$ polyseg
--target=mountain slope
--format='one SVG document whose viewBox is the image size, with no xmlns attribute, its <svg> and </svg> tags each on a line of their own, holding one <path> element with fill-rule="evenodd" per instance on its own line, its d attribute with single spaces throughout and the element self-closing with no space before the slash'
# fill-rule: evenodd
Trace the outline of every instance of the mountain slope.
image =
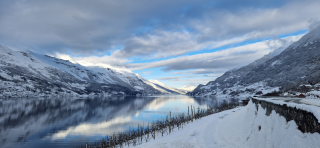
<svg viewBox="0 0 320 148">
<path fill-rule="evenodd" d="M 0 45 L 0 96 L 11 96 L 11 97 L 31 95 L 65 95 L 78 94 L 83 95 L 93 94 L 116 95 L 159 94 L 160 92 L 144 82 L 135 75 L 134 73 L 127 69 L 122 67 L 114 67 L 110 66 L 106 67 L 85 67 L 79 64 L 74 64 L 69 61 L 56 58 L 31 52 L 20 51 L 16 51 L 4 46 Z"/>
<path fill-rule="evenodd" d="M 306 83 L 315 84 L 320 82 L 320 34 L 320 26 L 304 36 L 298 41 L 289 46 L 287 49 L 277 56 L 260 65 L 252 70 L 241 80 L 240 84 L 244 84 L 244 85 L 258 82 L 263 80 L 270 86 L 279 86 L 284 88 L 282 89 L 289 89 L 297 86 L 301 83 Z"/>
<path fill-rule="evenodd" d="M 151 86 L 155 89 L 159 91 L 164 94 L 186 94 L 186 92 L 185 91 L 170 87 L 169 87 L 162 83 L 157 80 L 147 80 L 141 77 L 140 75 L 136 74 L 138 78 L 142 80 L 145 83 Z"/>
<path fill-rule="evenodd" d="M 185 90 L 183 91 L 189 92 L 193 91 L 196 87 L 192 85 L 185 85 L 179 89 L 183 90 Z"/>
<path fill-rule="evenodd" d="M 298 41 L 293 43 L 280 53 L 277 50 L 250 64 L 241 68 L 228 71 L 214 81 L 212 81 L 205 85 L 200 85 L 194 90 L 187 94 L 192 95 L 208 95 L 228 97 L 246 97 L 261 91 L 265 93 L 276 90 L 286 91 L 297 87 L 301 83 L 310 83 L 314 84 L 320 82 L 320 35 L 320 27 L 312 30 Z"/>
</svg>

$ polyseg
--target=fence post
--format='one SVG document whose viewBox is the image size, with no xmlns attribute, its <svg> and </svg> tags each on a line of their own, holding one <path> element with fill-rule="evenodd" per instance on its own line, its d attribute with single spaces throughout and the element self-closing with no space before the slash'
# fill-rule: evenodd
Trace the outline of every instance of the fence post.
<svg viewBox="0 0 320 148">
<path fill-rule="evenodd" d="M 195 112 L 195 107 L 193 107 L 193 117 L 196 121 Z"/>
<path fill-rule="evenodd" d="M 169 125 L 169 135 L 171 132 L 171 110 L 170 112 Z"/>
<path fill-rule="evenodd" d="M 155 125 L 154 132 L 154 141 L 156 136 L 155 130 L 156 132 L 156 127 Z"/>
<path fill-rule="evenodd" d="M 207 104 L 206 116 L 208 116 L 208 106 Z"/>
<path fill-rule="evenodd" d="M 192 104 L 191 107 L 191 120 L 193 123 L 193 113 Z"/>
<path fill-rule="evenodd" d="M 189 122 L 189 105 L 188 107 L 188 112 L 187 121 L 187 125 Z"/>
</svg>

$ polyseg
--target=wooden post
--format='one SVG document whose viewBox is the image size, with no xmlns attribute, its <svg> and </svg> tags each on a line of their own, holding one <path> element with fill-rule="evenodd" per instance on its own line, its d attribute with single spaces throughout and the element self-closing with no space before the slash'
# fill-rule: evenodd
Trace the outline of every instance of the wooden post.
<svg viewBox="0 0 320 148">
<path fill-rule="evenodd" d="M 138 138 L 137 142 L 139 143 L 140 128 L 138 123 L 138 127 L 137 140 Z"/>
<path fill-rule="evenodd" d="M 195 113 L 195 107 L 193 107 L 193 111 L 194 109 L 193 114 L 195 115 L 193 115 L 195 120 L 196 120 Z"/>
<path fill-rule="evenodd" d="M 162 128 L 162 138 L 163 136 L 164 130 L 163 132 L 164 129 L 164 125 Z M 165 124 L 164 118 L 163 120 L 163 124 Z"/>
<path fill-rule="evenodd" d="M 148 128 L 147 139 L 149 139 L 149 135 L 150 131 L 149 122 L 148 124 Z M 147 140 L 146 139 L 146 141 L 147 141 Z"/>
<path fill-rule="evenodd" d="M 171 110 L 170 112 L 169 125 L 169 135 L 171 132 Z"/>
<path fill-rule="evenodd" d="M 208 116 L 208 106 L 207 104 L 206 116 Z"/>
<path fill-rule="evenodd" d="M 113 139 L 112 141 L 113 145 L 112 143 L 113 148 L 114 148 L 115 140 L 115 138 L 114 133 L 112 139 Z"/>
<path fill-rule="evenodd" d="M 188 107 L 188 112 L 187 121 L 187 125 L 189 122 L 189 105 Z"/>
<path fill-rule="evenodd" d="M 141 144 L 142 142 L 143 137 L 142 139 L 143 136 L 143 130 L 145 129 L 141 128 L 141 133 L 140 131 L 141 135 L 140 134 L 141 138 L 140 142 L 141 140 Z M 142 127 L 144 127 L 144 122 L 143 125 Z"/>
<path fill-rule="evenodd" d="M 192 104 L 191 107 L 191 120 L 193 123 L 193 113 Z"/>
<path fill-rule="evenodd" d="M 156 133 L 155 135 L 156 127 L 155 125 L 154 130 L 154 139 L 155 141 Z"/>
</svg>

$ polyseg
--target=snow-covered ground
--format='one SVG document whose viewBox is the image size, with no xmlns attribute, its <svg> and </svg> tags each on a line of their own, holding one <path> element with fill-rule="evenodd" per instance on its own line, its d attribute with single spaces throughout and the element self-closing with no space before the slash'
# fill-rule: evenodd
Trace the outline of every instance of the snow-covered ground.
<svg viewBox="0 0 320 148">
<path fill-rule="evenodd" d="M 320 99 L 320 91 L 311 91 L 306 94 L 306 98 L 311 99 Z"/>
<path fill-rule="evenodd" d="M 183 129 L 178 130 L 175 128 L 174 132 L 163 137 L 160 134 L 156 136 L 156 139 L 135 147 L 142 148 L 196 148 L 200 147 L 217 148 L 232 148 L 239 147 L 241 148 L 281 147 L 299 148 L 304 147 L 319 147 L 320 134 L 316 133 L 302 133 L 297 127 L 296 123 L 293 121 L 286 122 L 286 119 L 273 111 L 270 116 L 266 116 L 266 111 L 260 105 L 257 112 L 255 105 L 250 101 L 246 107 L 241 107 L 211 115 L 195 121 L 186 125 Z"/>
<path fill-rule="evenodd" d="M 299 102 L 303 103 L 308 104 L 316 106 L 320 106 L 320 100 L 318 99 L 304 99 Z"/>
</svg>

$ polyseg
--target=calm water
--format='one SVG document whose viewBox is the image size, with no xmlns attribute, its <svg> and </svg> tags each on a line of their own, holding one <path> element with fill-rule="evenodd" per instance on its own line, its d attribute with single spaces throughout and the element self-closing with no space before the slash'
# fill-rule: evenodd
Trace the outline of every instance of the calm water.
<svg viewBox="0 0 320 148">
<path fill-rule="evenodd" d="M 205 108 L 207 104 L 214 106 L 219 106 L 219 99 L 209 99 L 195 98 L 183 95 L 165 95 L 161 96 L 135 97 L 113 97 L 105 98 L 83 99 L 22 99 L 0 100 L 0 147 L 25 147 L 29 148 L 40 147 L 75 147 L 82 144 L 94 142 L 101 139 L 107 135 L 112 133 L 126 130 L 131 126 L 136 126 L 139 124 L 146 124 L 160 118 L 167 116 L 170 111 L 174 113 L 187 112 L 188 106 L 192 105 L 196 107 Z"/>
</svg>

